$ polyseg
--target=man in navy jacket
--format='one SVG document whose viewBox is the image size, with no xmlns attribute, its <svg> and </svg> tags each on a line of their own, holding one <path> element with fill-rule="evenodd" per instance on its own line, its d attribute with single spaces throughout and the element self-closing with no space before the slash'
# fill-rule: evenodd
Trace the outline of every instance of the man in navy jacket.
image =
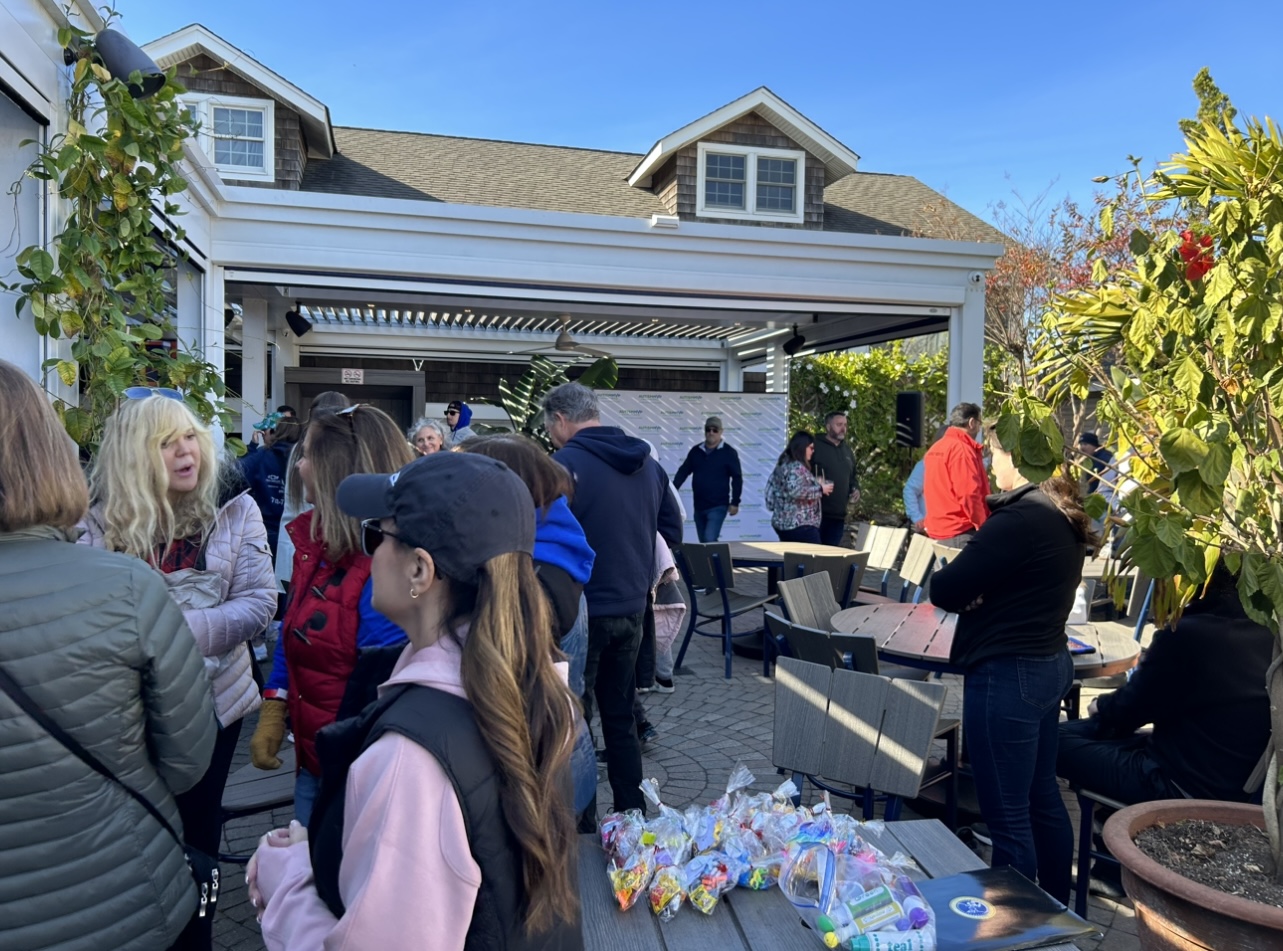
<svg viewBox="0 0 1283 951">
<path fill-rule="evenodd" d="M 606 748 L 607 771 L 614 798 L 613 810 L 643 809 L 641 751 L 633 715 L 636 657 L 643 634 L 644 615 L 653 581 L 657 532 L 669 545 L 681 542 L 682 521 L 664 470 L 650 456 L 649 445 L 616 427 L 602 426 L 596 393 L 578 383 L 567 383 L 553 389 L 543 398 L 544 424 L 556 448 L 554 458 L 571 472 L 575 485 L 571 507 L 597 557 L 584 591 L 589 615 L 589 642 L 585 673 L 584 707 L 589 720 L 595 698 Z"/>
<path fill-rule="evenodd" d="M 705 422 L 705 441 L 692 447 L 674 478 L 674 485 L 679 489 L 688 476 L 693 476 L 692 486 L 694 517 L 698 538 L 701 543 L 717 542 L 725 517 L 737 515 L 741 499 L 743 480 L 740 462 L 736 450 L 724 441 L 722 420 L 714 415 Z"/>
</svg>

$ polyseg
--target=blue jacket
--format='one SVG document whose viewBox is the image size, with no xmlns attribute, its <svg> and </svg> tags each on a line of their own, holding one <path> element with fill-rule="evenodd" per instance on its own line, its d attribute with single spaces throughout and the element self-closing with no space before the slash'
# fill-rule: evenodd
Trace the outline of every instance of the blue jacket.
<svg viewBox="0 0 1283 951">
<path fill-rule="evenodd" d="M 926 510 L 924 494 L 925 474 L 925 464 L 924 460 L 919 460 L 912 469 L 902 493 L 906 514 L 910 521 L 915 525 L 926 517 Z"/>
<path fill-rule="evenodd" d="M 597 556 L 585 591 L 590 617 L 624 617 L 643 614 L 653 581 L 656 532 L 672 545 L 682 541 L 682 520 L 670 490 L 667 473 L 650 457 L 647 443 L 612 426 L 595 426 L 582 429 L 553 457 L 569 470 L 576 483 L 571 509 Z"/>
<path fill-rule="evenodd" d="M 240 461 L 242 472 L 249 486 L 250 494 L 260 509 L 273 556 L 276 552 L 281 518 L 285 501 L 285 479 L 294 442 L 276 442 L 273 446 L 248 452 Z"/>
<path fill-rule="evenodd" d="M 740 505 L 743 483 L 742 471 L 737 451 L 723 440 L 712 452 L 707 451 L 703 442 L 692 447 L 673 480 L 675 486 L 679 489 L 688 476 L 693 476 L 692 486 L 693 504 L 695 511 L 701 511 L 730 505 L 736 506 Z"/>
<path fill-rule="evenodd" d="M 545 510 L 536 513 L 536 527 L 533 559 L 554 565 L 564 570 L 577 584 L 584 585 L 590 579 L 595 558 L 595 553 L 588 543 L 583 529 L 575 518 L 564 496 L 558 498 Z"/>
</svg>

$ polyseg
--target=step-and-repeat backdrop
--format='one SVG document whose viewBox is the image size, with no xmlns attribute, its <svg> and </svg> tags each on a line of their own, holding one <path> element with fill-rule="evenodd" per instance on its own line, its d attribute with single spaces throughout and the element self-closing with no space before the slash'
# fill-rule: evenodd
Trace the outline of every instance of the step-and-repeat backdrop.
<svg viewBox="0 0 1283 951">
<path fill-rule="evenodd" d="M 744 476 L 742 502 L 738 516 L 727 518 L 720 535 L 721 540 L 776 540 L 770 524 L 770 514 L 763 504 L 764 488 L 776 461 L 786 444 L 787 395 L 781 394 L 719 393 L 683 393 L 609 390 L 598 392 L 603 424 L 617 426 L 656 445 L 661 464 L 672 478 L 692 446 L 703 441 L 703 426 L 709 415 L 722 418 L 724 440 L 738 452 Z M 684 538 L 689 541 L 696 541 L 690 478 L 679 491 L 688 515 Z"/>
</svg>

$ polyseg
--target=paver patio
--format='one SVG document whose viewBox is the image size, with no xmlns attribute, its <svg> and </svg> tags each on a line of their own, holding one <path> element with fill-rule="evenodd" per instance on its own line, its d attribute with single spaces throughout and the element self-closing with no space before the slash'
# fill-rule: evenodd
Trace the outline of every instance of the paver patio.
<svg viewBox="0 0 1283 951">
<path fill-rule="evenodd" d="M 683 669 L 675 676 L 676 692 L 670 695 L 648 694 L 645 698 L 648 715 L 660 735 L 643 753 L 643 773 L 658 780 L 665 799 L 679 807 L 694 800 L 709 801 L 722 794 L 728 776 L 737 763 L 742 761 L 757 778 L 753 790 L 773 790 L 782 780 L 770 763 L 774 708 L 774 682 L 761 677 L 761 661 L 735 656 L 731 681 L 725 681 L 719 639 L 694 637 Z M 249 904 L 241 867 L 224 865 L 224 883 L 215 930 L 215 945 L 228 951 L 259 951 L 264 947 L 253 910 Z M 1139 951 L 1132 903 L 1090 896 L 1088 918 L 1101 929 L 1100 937 L 1077 940 L 1080 951 Z M 229 822 L 226 843 L 232 850 L 249 851 L 263 833 L 292 819 L 291 810 L 281 809 L 270 816 L 263 814 Z M 961 716 L 961 678 L 945 677 L 949 689 L 945 716 Z M 248 717 L 232 769 L 249 762 L 248 744 L 256 717 Z M 760 611 L 736 620 L 736 631 L 761 629 Z M 600 773 L 599 802 L 604 813 L 612 798 L 603 769 Z M 1077 833 L 1077 810 L 1073 795 L 1065 790 L 1066 802 Z M 815 802 L 814 788 L 807 789 L 805 801 Z M 905 807 L 904 818 L 918 818 L 911 807 Z M 1088 690 L 1082 701 L 1084 710 L 1094 692 Z M 834 799 L 835 807 L 843 810 L 849 803 Z M 764 586 L 763 577 L 749 583 Z"/>
</svg>

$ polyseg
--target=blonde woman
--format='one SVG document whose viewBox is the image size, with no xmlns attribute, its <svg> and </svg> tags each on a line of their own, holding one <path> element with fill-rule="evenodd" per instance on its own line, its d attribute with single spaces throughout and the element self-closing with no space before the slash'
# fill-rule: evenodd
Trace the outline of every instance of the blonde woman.
<svg viewBox="0 0 1283 951">
<path fill-rule="evenodd" d="M 90 486 L 94 503 L 85 521 L 80 543 L 135 556 L 161 573 L 193 633 L 210 679 L 220 730 L 208 771 L 195 787 L 177 797 L 187 843 L 209 855 L 218 853 L 221 825 L 221 799 L 244 716 L 260 706 L 248 642 L 267 627 L 277 607 L 270 549 L 260 512 L 235 468 L 219 469 L 211 434 L 174 391 L 133 386 L 108 422 L 91 471 Z M 201 930 L 191 947 L 209 947 L 212 940 L 212 913 L 199 920 Z"/>
<path fill-rule="evenodd" d="M 206 772 L 215 743 L 216 723 L 205 673 L 193 638 L 159 575 L 136 559 L 74 545 L 75 528 L 88 509 L 88 495 L 75 450 L 44 394 L 20 368 L 0 360 L 0 604 L 7 606 L 0 624 L 0 667 L 39 710 L 177 826 L 179 815 L 173 795 L 194 786 Z M 171 947 L 197 910 L 196 890 L 179 845 L 123 788 L 96 773 L 0 691 L 0 946 L 7 948 L 91 948 L 145 951 Z"/>
<path fill-rule="evenodd" d="M 320 767 L 315 746 L 317 731 L 335 720 L 360 649 L 404 644 L 406 634 L 371 606 L 370 559 L 361 551 L 360 524 L 339 510 L 335 497 L 341 481 L 352 474 L 395 471 L 414 458 L 402 432 L 387 414 L 367 404 L 356 404 L 336 412 L 315 414 L 307 427 L 295 472 L 312 507 L 285 526 L 295 550 L 291 587 L 272 668 L 264 693 L 265 701 L 251 745 L 252 760 L 261 769 L 276 769 L 282 764 L 277 754 L 285 738 L 287 714 L 294 733 L 297 762 L 294 809 L 297 820 L 306 825 L 319 788 Z"/>
<path fill-rule="evenodd" d="M 498 460 L 467 453 L 436 453 L 413 462 L 396 475 L 350 477 L 339 489 L 339 505 L 363 525 L 363 543 L 373 560 L 374 606 L 403 627 L 410 639 L 372 706 L 322 733 L 325 788 L 308 830 L 292 826 L 266 835 L 247 871 L 251 902 L 262 910 L 263 941 L 271 951 L 322 947 L 413 948 L 460 951 L 466 947 L 582 949 L 574 868 L 577 860 L 568 771 L 575 706 L 554 641 L 553 613 L 534 570 L 536 511 L 526 484 Z"/>
</svg>

